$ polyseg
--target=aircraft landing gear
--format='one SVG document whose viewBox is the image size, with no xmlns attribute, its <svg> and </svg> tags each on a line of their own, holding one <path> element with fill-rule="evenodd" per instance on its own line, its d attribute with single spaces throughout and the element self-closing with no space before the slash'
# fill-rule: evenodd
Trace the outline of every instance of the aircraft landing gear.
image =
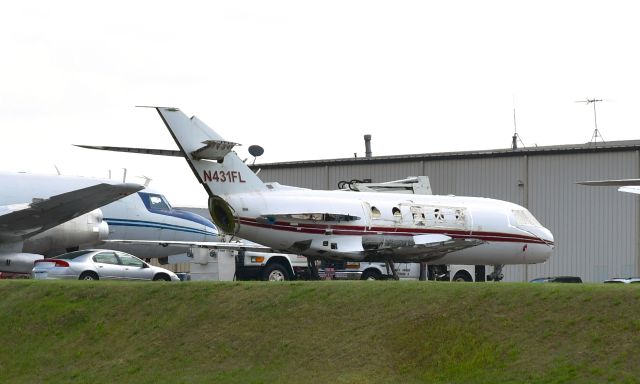
<svg viewBox="0 0 640 384">
<path fill-rule="evenodd" d="M 502 269 L 504 265 L 493 265 L 494 269 L 492 273 L 488 275 L 487 276 L 487 280 L 490 281 L 501 281 L 504 277 L 503 272 L 502 274 Z"/>
<path fill-rule="evenodd" d="M 387 275 L 391 275 L 394 280 L 399 280 L 399 277 L 396 270 L 395 265 L 391 259 L 387 259 L 385 262 L 387 273 Z"/>
<path fill-rule="evenodd" d="M 320 280 L 320 278 L 318 270 L 316 263 L 316 259 L 311 257 L 307 257 L 307 261 L 309 272 L 310 277 L 309 275 L 310 280 Z"/>
</svg>

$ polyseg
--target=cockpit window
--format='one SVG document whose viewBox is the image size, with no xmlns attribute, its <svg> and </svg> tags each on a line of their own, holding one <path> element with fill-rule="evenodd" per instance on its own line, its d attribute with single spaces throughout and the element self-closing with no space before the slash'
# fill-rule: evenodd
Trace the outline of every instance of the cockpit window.
<svg viewBox="0 0 640 384">
<path fill-rule="evenodd" d="M 150 207 L 153 209 L 168 210 L 170 209 L 169 206 L 161 195 L 150 195 L 149 198 L 150 203 Z"/>
<path fill-rule="evenodd" d="M 516 220 L 516 224 L 519 226 L 528 226 L 543 227 L 532 214 L 527 210 L 512 210 L 513 213 Z"/>
<path fill-rule="evenodd" d="M 149 210 L 154 211 L 158 210 L 167 211 L 171 211 L 171 206 L 163 195 L 151 193 L 140 192 L 138 193 Z"/>
</svg>

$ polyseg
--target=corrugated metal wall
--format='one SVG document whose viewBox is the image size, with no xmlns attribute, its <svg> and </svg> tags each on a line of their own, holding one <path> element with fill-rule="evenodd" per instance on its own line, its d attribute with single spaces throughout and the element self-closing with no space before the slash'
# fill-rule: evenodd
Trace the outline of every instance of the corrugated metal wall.
<svg viewBox="0 0 640 384">
<path fill-rule="evenodd" d="M 586 180 L 633 178 L 639 177 L 639 161 L 637 152 L 619 152 L 615 153 L 581 154 L 544 156 L 533 156 L 529 158 L 529 207 L 539 220 L 553 232 L 557 243 L 555 255 L 544 265 L 529 267 L 529 277 L 552 275 L 578 275 L 589 281 L 602 281 L 608 277 L 630 276 L 638 274 L 636 263 L 638 252 L 638 196 L 617 191 L 616 187 L 592 187 L 575 185 L 575 181 Z"/>
<path fill-rule="evenodd" d="M 298 168 L 268 168 L 261 171 L 260 176 L 263 181 L 276 181 L 282 184 L 318 189 L 337 189 L 337 181 L 370 178 L 374 183 L 421 175 L 429 176 L 434 193 L 489 197 L 508 201 L 527 206 L 538 219 L 553 232 L 557 245 L 555 253 L 547 264 L 531 266 L 511 266 L 505 268 L 505 281 L 521 281 L 543 276 L 576 275 L 587 281 L 599 282 L 611 277 L 640 275 L 638 260 L 640 253 L 638 238 L 640 207 L 637 195 L 616 192 L 616 188 L 576 186 L 575 181 L 640 177 L 640 154 L 636 151 L 625 152 L 545 154 L 490 158 L 476 158 L 445 160 L 431 160 L 377 164 L 324 165 Z"/>
</svg>

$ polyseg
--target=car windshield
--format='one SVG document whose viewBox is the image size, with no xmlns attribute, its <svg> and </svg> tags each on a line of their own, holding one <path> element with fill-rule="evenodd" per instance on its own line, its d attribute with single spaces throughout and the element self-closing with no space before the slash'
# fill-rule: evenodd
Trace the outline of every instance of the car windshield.
<svg viewBox="0 0 640 384">
<path fill-rule="evenodd" d="M 547 282 L 551 279 L 549 278 L 537 278 L 532 280 L 529 282 L 536 283 L 540 283 Z"/>
<path fill-rule="evenodd" d="M 63 254 L 55 257 L 55 259 L 73 260 L 74 259 L 78 257 L 82 256 L 93 251 L 89 250 L 82 250 L 80 251 L 76 251 Z"/>
</svg>

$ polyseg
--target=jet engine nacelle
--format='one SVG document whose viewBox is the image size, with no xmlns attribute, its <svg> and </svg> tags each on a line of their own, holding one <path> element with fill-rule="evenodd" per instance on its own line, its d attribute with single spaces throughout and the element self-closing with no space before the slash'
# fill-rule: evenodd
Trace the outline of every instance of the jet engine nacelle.
<svg viewBox="0 0 640 384">
<path fill-rule="evenodd" d="M 27 252 L 38 253 L 49 256 L 65 252 L 71 249 L 76 249 L 79 247 L 96 245 L 107 238 L 109 234 L 109 230 L 107 222 L 103 220 L 103 213 L 99 208 L 86 214 L 82 215 L 39 234 L 24 241 L 23 251 Z"/>
<path fill-rule="evenodd" d="M 30 273 L 33 267 L 35 261 L 43 258 L 42 255 L 27 253 L 0 253 L 0 272 L 25 273 Z"/>
<path fill-rule="evenodd" d="M 213 220 L 217 227 L 227 234 L 235 234 L 238 228 L 233 210 L 226 201 L 217 196 L 210 196 L 208 202 L 209 211 Z"/>
</svg>

